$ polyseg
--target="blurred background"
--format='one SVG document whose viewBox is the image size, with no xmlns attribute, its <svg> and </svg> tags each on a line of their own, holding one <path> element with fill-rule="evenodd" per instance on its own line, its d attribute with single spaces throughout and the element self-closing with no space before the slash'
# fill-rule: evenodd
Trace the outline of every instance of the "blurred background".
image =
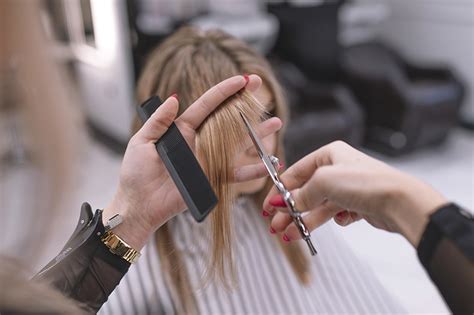
<svg viewBox="0 0 474 315">
<path fill-rule="evenodd" d="M 121 159 L 128 140 L 134 109 L 134 87 L 147 56 L 156 45 L 181 25 L 190 24 L 206 29 L 219 28 L 247 42 L 269 59 L 285 89 L 291 116 L 285 141 L 288 165 L 321 146 L 335 140 L 343 140 L 394 166 L 425 180 L 449 198 L 470 209 L 474 208 L 474 0 L 343 0 L 339 1 L 179 0 L 40 0 L 41 5 L 42 24 L 51 40 L 51 51 L 69 73 L 78 99 L 77 106 L 86 123 L 85 136 L 77 134 L 78 164 L 72 192 L 66 199 L 49 247 L 38 263 L 38 268 L 57 252 L 75 226 L 80 203 L 85 200 L 98 208 L 106 206 L 115 191 Z M 374 230 L 365 223 L 358 223 L 346 228 L 337 227 L 359 257 L 369 265 L 380 280 L 410 313 L 448 313 L 447 308 L 419 265 L 415 251 L 399 236 Z M 14 165 L 26 157 L 13 135 L 1 153 L 2 162 Z M 8 121 L 4 118 L 0 130 L 7 130 Z M 12 108 L 0 107 L 4 114 Z"/>
</svg>

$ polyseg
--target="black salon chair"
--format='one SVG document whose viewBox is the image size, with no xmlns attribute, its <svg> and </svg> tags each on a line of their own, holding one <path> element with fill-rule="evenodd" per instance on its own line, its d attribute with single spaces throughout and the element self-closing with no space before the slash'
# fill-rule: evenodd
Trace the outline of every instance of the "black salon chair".
<svg viewBox="0 0 474 315">
<path fill-rule="evenodd" d="M 324 145 L 336 140 L 343 140 L 354 146 L 360 146 L 362 142 L 364 126 L 363 114 L 358 105 L 354 100 L 350 92 L 343 86 L 318 86 L 317 84 L 307 83 L 308 92 L 301 94 L 300 102 L 294 105 L 291 114 L 291 120 L 286 130 L 285 147 L 287 154 L 286 158 L 290 165 L 308 154 Z"/>
<path fill-rule="evenodd" d="M 417 148 L 442 142 L 447 136 L 449 131 L 457 122 L 458 113 L 464 94 L 464 89 L 461 83 L 447 67 L 420 67 L 408 62 L 387 45 L 376 42 L 371 42 L 352 46 L 342 51 L 342 69 L 346 83 L 351 89 L 359 102 L 364 108 L 367 118 L 366 145 L 378 151 L 391 155 L 397 155 L 410 152 Z"/>
<path fill-rule="evenodd" d="M 290 107 L 291 120 L 287 128 L 285 142 L 288 163 L 292 163 L 318 148 L 335 140 L 343 140 L 355 146 L 362 145 L 364 129 L 364 117 L 361 109 L 348 89 L 341 83 L 340 58 L 340 46 L 338 40 L 338 13 L 343 1 L 333 1 L 302 5 L 294 5 L 283 1 L 282 3 L 272 3 L 268 5 L 268 10 L 278 18 L 280 25 L 278 37 L 272 53 L 272 64 L 285 88 Z"/>
<path fill-rule="evenodd" d="M 341 85 L 324 83 L 310 80 L 295 66 L 287 62 L 272 60 L 272 64 L 285 90 L 289 105 L 291 119 L 287 127 L 284 141 L 287 161 L 290 165 L 311 152 L 330 142 L 337 140 L 343 140 L 355 146 L 361 146 L 364 133 L 364 119 L 363 112 L 348 89 Z"/>
</svg>

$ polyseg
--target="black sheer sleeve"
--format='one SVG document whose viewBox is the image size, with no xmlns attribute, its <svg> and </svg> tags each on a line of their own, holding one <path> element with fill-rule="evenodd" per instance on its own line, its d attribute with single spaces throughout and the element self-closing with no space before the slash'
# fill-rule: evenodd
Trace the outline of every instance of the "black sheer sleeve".
<svg viewBox="0 0 474 315">
<path fill-rule="evenodd" d="M 425 268 L 449 307 L 454 314 L 474 314 L 474 218 L 472 214 L 460 208 L 454 204 L 449 204 L 439 209 L 431 215 L 430 220 L 419 244 L 418 249 L 418 255 L 420 260 Z"/>
</svg>

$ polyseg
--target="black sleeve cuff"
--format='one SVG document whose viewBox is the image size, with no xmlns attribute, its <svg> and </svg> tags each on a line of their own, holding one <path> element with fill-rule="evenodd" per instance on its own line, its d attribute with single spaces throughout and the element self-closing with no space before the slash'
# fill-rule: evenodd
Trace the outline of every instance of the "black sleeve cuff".
<svg viewBox="0 0 474 315">
<path fill-rule="evenodd" d="M 426 268 L 429 268 L 431 260 L 440 242 L 444 238 L 448 238 L 472 261 L 474 261 L 474 216 L 470 213 L 462 209 L 452 202 L 440 208 L 431 215 L 430 220 L 423 234 L 417 249 L 419 259 Z"/>
</svg>

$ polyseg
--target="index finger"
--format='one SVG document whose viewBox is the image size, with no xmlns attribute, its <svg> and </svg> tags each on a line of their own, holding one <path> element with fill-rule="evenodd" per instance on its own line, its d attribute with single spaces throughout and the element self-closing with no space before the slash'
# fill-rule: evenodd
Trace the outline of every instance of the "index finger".
<svg viewBox="0 0 474 315">
<path fill-rule="evenodd" d="M 280 179 L 288 190 L 293 190 L 302 186 L 310 179 L 317 169 L 323 166 L 331 164 L 331 158 L 328 146 L 324 146 L 306 156 L 288 168 L 285 172 L 280 175 Z M 269 199 L 277 193 L 276 187 L 273 187 L 269 192 L 266 197 L 263 204 L 263 210 L 269 211 L 272 207 L 269 203 Z"/>
<path fill-rule="evenodd" d="M 202 96 L 186 109 L 182 115 L 178 119 L 188 124 L 194 130 L 198 128 L 201 124 L 220 104 L 246 86 L 248 80 L 256 80 L 259 76 L 254 75 L 247 77 L 247 81 L 243 76 L 239 75 L 227 79 L 219 83 L 208 90 Z"/>
<path fill-rule="evenodd" d="M 262 122 L 255 128 L 255 132 L 259 138 L 259 139 L 263 139 L 268 136 L 277 132 L 282 128 L 283 124 L 281 120 L 277 117 L 273 117 L 271 118 L 266 120 Z M 254 144 L 251 138 L 247 135 L 242 142 L 241 147 L 242 150 L 246 150 L 251 147 L 255 145 Z"/>
</svg>

